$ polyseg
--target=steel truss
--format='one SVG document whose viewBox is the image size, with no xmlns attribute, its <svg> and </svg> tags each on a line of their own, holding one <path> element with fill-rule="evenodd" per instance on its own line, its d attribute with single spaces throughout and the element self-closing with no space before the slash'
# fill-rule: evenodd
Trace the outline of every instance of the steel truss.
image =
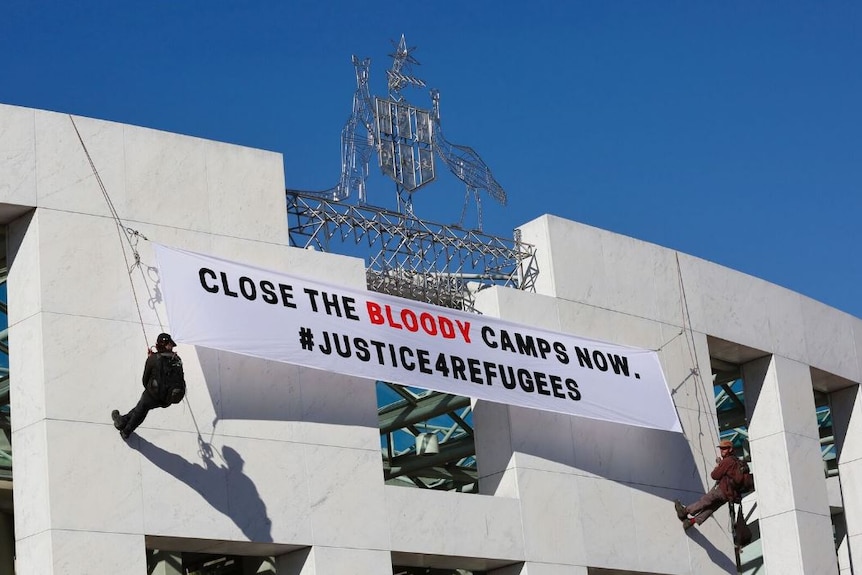
<svg viewBox="0 0 862 575">
<path fill-rule="evenodd" d="M 491 285 L 500 285 L 533 292 L 538 273 L 534 246 L 522 242 L 517 231 L 514 238 L 510 240 L 478 231 L 428 222 L 407 214 L 367 205 L 354 205 L 332 201 L 319 194 L 289 190 L 287 194 L 287 209 L 289 217 L 289 241 L 292 246 L 344 253 L 349 252 L 348 246 L 367 246 L 368 252 L 354 251 L 353 255 L 367 257 L 367 286 L 370 290 L 451 308 L 473 310 L 475 292 Z"/>
</svg>

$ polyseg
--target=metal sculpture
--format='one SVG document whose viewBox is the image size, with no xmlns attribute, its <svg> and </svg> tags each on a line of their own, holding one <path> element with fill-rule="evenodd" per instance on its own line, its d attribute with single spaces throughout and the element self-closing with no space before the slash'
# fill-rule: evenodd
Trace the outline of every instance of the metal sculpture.
<svg viewBox="0 0 862 575">
<path fill-rule="evenodd" d="M 425 82 L 413 74 L 412 65 L 419 65 L 403 35 L 391 55 L 393 62 L 387 73 L 388 97 L 371 97 L 369 87 L 370 59 L 353 57 L 357 86 L 354 96 L 352 112 L 342 131 L 341 139 L 342 165 L 338 185 L 323 193 L 332 200 L 341 201 L 354 196 L 360 205 L 367 203 L 367 183 L 371 154 L 377 151 L 379 169 L 396 183 L 397 212 L 413 216 L 412 194 L 436 179 L 435 156 L 439 158 L 454 175 L 466 185 L 465 200 L 459 225 L 463 225 L 467 204 L 471 197 L 477 202 L 478 230 L 482 229 L 480 192 L 484 191 L 505 206 L 506 194 L 478 153 L 470 147 L 449 142 L 444 135 L 441 123 L 439 90 L 431 90 L 432 110 L 422 109 L 408 102 L 402 92 L 407 87 L 425 88 Z"/>
</svg>

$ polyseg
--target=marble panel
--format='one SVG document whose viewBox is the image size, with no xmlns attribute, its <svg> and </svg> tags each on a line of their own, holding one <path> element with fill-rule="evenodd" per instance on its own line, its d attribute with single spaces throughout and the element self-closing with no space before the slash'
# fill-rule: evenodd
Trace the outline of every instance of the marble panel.
<svg viewBox="0 0 862 575">
<path fill-rule="evenodd" d="M 480 488 L 483 494 L 500 494 L 497 489 L 501 474 L 512 465 L 512 457 L 513 453 L 509 415 L 509 406 L 502 404 L 484 401 L 473 401 L 473 415 L 474 429 L 479 430 L 475 435 L 476 459 L 478 471 L 480 478 L 497 476 L 488 482 L 480 481 Z M 493 431 L 485 433 L 480 431 L 484 429 Z"/>
<path fill-rule="evenodd" d="M 51 532 L 51 553 L 52 569 L 46 572 L 52 575 L 80 575 L 84 573 L 102 574 L 125 573 L 145 573 L 147 569 L 144 536 L 135 534 L 98 532 L 94 531 L 66 531 L 56 530 Z M 22 571 L 22 575 L 26 575 L 27 571 Z"/>
<path fill-rule="evenodd" d="M 135 222 L 136 228 L 151 241 L 147 242 L 139 242 L 138 247 L 141 259 L 153 283 L 159 288 L 158 263 L 153 250 L 154 244 L 164 245 L 202 254 L 214 255 L 220 257 L 215 246 L 224 244 L 233 245 L 246 243 L 235 238 L 227 238 L 211 235 L 202 231 L 183 229 L 146 222 Z M 261 242 L 247 242 L 248 244 L 258 246 Z M 268 250 L 259 250 L 265 254 Z M 155 292 L 160 295 L 160 290 Z M 161 303 L 160 297 L 157 303 Z"/>
<path fill-rule="evenodd" d="M 231 237 L 212 236 L 211 244 L 207 249 L 198 251 L 218 257 L 300 277 L 333 284 L 335 286 L 348 286 L 354 289 L 364 290 L 366 286 L 365 269 L 362 259 L 296 248 L 270 243 L 242 240 Z"/>
<path fill-rule="evenodd" d="M 796 509 L 817 515 L 829 517 L 829 506 L 824 468 L 819 440 L 813 439 L 792 434 L 787 434 L 786 439 L 788 454 L 792 476 L 793 494 Z"/>
<path fill-rule="evenodd" d="M 110 421 L 100 425 L 54 420 L 47 423 L 48 480 L 50 487 L 49 500 L 51 512 L 51 524 L 53 528 L 71 530 L 140 533 L 142 526 L 142 507 L 146 507 L 142 496 L 140 484 L 141 474 L 137 455 L 119 436 Z M 88 446 L 82 452 L 81 445 Z"/>
<path fill-rule="evenodd" d="M 126 414 L 136 403 L 143 391 L 141 376 L 146 358 L 146 345 L 140 325 L 92 318 L 43 313 L 45 326 L 44 349 L 46 397 L 44 401 L 47 414 L 53 418 L 101 423 L 110 422 L 110 411 L 115 408 Z M 186 400 L 170 409 L 158 409 L 151 412 L 139 431 L 153 427 L 191 431 L 210 431 L 214 415 L 212 403 L 208 396 L 200 368 L 190 347 L 181 345 L 176 349 L 183 359 L 187 384 Z M 89 352 L 98 358 L 98 375 L 92 362 L 82 361 L 80 351 L 81 334 L 86 334 Z M 150 329 L 151 340 L 155 340 L 155 333 Z"/>
<path fill-rule="evenodd" d="M 501 297 L 499 291 L 504 288 L 493 286 L 474 293 L 474 307 L 480 314 L 497 318 L 503 317 L 503 308 L 501 304 Z M 544 317 L 548 314 L 536 314 Z M 553 302 L 553 298 L 546 298 Z"/>
<path fill-rule="evenodd" d="M 206 141 L 200 139 L 131 126 L 124 126 L 127 204 L 123 218 L 144 222 L 157 222 L 161 225 L 196 231 L 209 231 L 211 214 L 207 183 Z"/>
<path fill-rule="evenodd" d="M 354 575 L 358 574 L 367 575 L 392 575 L 392 565 L 389 550 L 344 548 L 321 546 L 316 546 L 306 551 L 299 551 L 278 557 L 276 565 L 278 573 L 284 573 L 288 575 Z"/>
<path fill-rule="evenodd" d="M 760 349 L 764 348 L 769 339 L 766 297 L 768 284 L 764 281 L 694 257 L 680 254 L 680 262 L 685 289 L 686 309 L 691 329 Z"/>
<path fill-rule="evenodd" d="M 37 110 L 35 118 L 37 195 L 40 207 L 112 218 L 110 203 L 121 218 L 131 217 L 127 212 L 125 198 L 125 157 L 123 147 L 123 125 L 84 117 L 74 116 L 74 123 L 71 115 Z M 99 183 L 100 179 L 108 195 L 107 200 Z M 90 158 L 98 173 L 97 178 L 90 163 Z"/>
<path fill-rule="evenodd" d="M 737 572 L 731 538 L 729 533 L 727 513 L 726 508 L 723 507 L 707 521 L 695 528 L 683 532 L 688 544 L 689 568 L 685 573 L 717 575 L 724 575 Z M 682 531 L 677 520 L 677 527 Z"/>
<path fill-rule="evenodd" d="M 109 219 L 57 211 L 40 211 L 38 219 L 42 302 L 45 310 L 71 315 L 108 318 L 139 323 L 139 318 L 128 276 L 124 251 L 127 247 L 118 235 L 115 223 Z"/>
<path fill-rule="evenodd" d="M 702 411 L 706 413 L 714 413 L 714 395 L 710 370 L 709 348 L 704 333 L 684 331 L 680 328 L 663 324 L 661 328 L 662 344 L 657 348 L 659 357 L 673 401 L 677 408 Z"/>
<path fill-rule="evenodd" d="M 767 571 L 790 575 L 815 573 L 827 575 L 839 573 L 829 517 L 800 513 L 786 513 L 762 518 L 760 524 L 764 555 L 764 565 Z"/>
<path fill-rule="evenodd" d="M 572 438 L 574 449 L 574 473 L 583 476 L 601 478 L 617 481 L 629 481 L 637 471 L 629 462 L 634 450 L 628 440 L 632 433 L 637 433 L 637 428 L 603 421 L 574 417 L 572 421 Z"/>
<path fill-rule="evenodd" d="M 845 520 L 848 536 L 862 536 L 862 461 L 857 460 L 849 463 L 843 463 L 839 465 L 839 474 L 844 507 Z M 862 554 L 862 546 L 858 550 Z"/>
<path fill-rule="evenodd" d="M 229 467 L 224 461 L 218 444 L 212 446 L 211 455 L 194 433 L 184 433 L 149 430 L 131 438 L 128 449 L 138 453 L 142 499 L 145 504 L 143 512 L 143 532 L 149 535 L 185 537 L 226 540 L 245 540 L 241 529 L 233 519 L 228 492 Z"/>
<path fill-rule="evenodd" d="M 765 287 L 769 293 L 766 301 L 770 339 L 767 346 L 762 348 L 777 355 L 793 359 L 802 363 L 809 364 L 806 340 L 807 336 L 803 320 L 802 311 L 803 297 L 799 294 L 772 284 Z"/>
<path fill-rule="evenodd" d="M 620 483 L 589 478 L 579 477 L 577 480 L 580 509 L 580 521 L 583 534 L 583 545 L 585 560 L 577 563 L 598 567 L 621 569 L 636 569 L 638 557 L 637 545 L 632 544 L 636 539 L 636 529 L 630 487 Z"/>
<path fill-rule="evenodd" d="M 392 551 L 399 552 L 451 556 L 480 557 L 488 559 L 524 559 L 524 538 L 521 525 L 521 513 L 518 500 L 470 494 L 410 489 L 394 486 L 386 486 L 385 492 Z M 458 529 L 451 529 L 451 518 L 458 516 Z"/>
<path fill-rule="evenodd" d="M 661 324 L 631 315 L 612 311 L 602 308 L 585 306 L 577 303 L 562 301 L 558 301 L 559 319 L 562 332 L 573 334 L 577 336 L 646 349 L 656 349 L 663 343 Z"/>
<path fill-rule="evenodd" d="M 697 476 L 696 467 L 688 454 L 689 448 L 684 435 L 582 418 L 572 418 L 573 438 L 575 454 L 574 465 L 574 474 L 590 477 L 599 477 L 616 481 L 700 490 L 700 482 L 690 479 Z"/>
<path fill-rule="evenodd" d="M 0 171 L 4 176 L 0 183 L 0 202 L 17 205 L 36 206 L 37 202 L 36 185 L 36 163 L 35 110 L 0 104 Z"/>
<path fill-rule="evenodd" d="M 536 261 L 540 271 L 536 283 L 537 292 L 563 299 L 615 310 L 651 319 L 673 323 L 681 323 L 680 285 L 675 252 L 643 241 L 549 215 L 546 215 L 520 226 L 523 241 L 536 246 Z"/>
<path fill-rule="evenodd" d="M 129 323 L 51 313 L 41 314 L 43 320 L 42 359 L 44 366 L 44 407 L 47 418 L 104 423 L 110 423 L 110 411 L 116 408 L 125 413 L 136 403 L 143 389 L 141 377 L 146 356 L 146 346 L 140 326 Z M 82 353 L 82 341 L 86 342 L 86 351 Z"/>
<path fill-rule="evenodd" d="M 677 251 L 658 246 L 650 245 L 655 251 L 653 264 L 654 268 L 654 281 L 655 315 L 651 318 L 660 322 L 676 326 L 685 325 L 688 321 L 685 315 L 683 292 L 681 288 L 681 275 Z"/>
<path fill-rule="evenodd" d="M 279 243 L 242 239 L 235 236 L 223 236 L 213 235 L 206 250 L 201 253 L 224 259 L 283 273 L 295 273 L 288 261 L 295 251 L 303 251 Z"/>
<path fill-rule="evenodd" d="M 784 431 L 814 439 L 819 442 L 820 438 L 816 416 L 816 412 L 810 366 L 777 356 L 773 356 L 773 363 L 777 367 L 778 387 L 781 405 L 781 414 Z"/>
<path fill-rule="evenodd" d="M 509 431 L 512 449 L 516 454 L 517 467 L 539 470 L 572 473 L 575 461 L 575 451 L 573 437 L 572 422 L 574 418 L 568 415 L 512 406 L 509 410 Z"/>
<path fill-rule="evenodd" d="M 550 238 L 549 221 L 556 218 L 547 214 L 518 226 L 522 241 L 533 246 L 535 250 L 535 264 L 539 272 L 535 280 L 535 289 L 536 293 L 553 297 L 557 297 L 556 284 Z"/>
<path fill-rule="evenodd" d="M 683 432 L 682 434 L 673 434 L 669 437 L 658 436 L 666 442 L 666 447 L 662 449 L 669 454 L 661 464 L 669 468 L 669 473 L 663 474 L 665 480 L 656 484 L 668 486 L 686 491 L 699 497 L 712 483 L 709 474 L 715 465 L 717 437 L 717 424 L 714 413 L 707 413 L 685 409 L 678 409 Z M 652 456 L 655 449 L 645 449 L 648 456 Z"/>
<path fill-rule="evenodd" d="M 862 557 L 862 535 L 857 535 L 853 536 L 848 536 L 848 546 L 850 551 L 850 555 L 853 560 L 858 561 L 858 557 Z"/>
<path fill-rule="evenodd" d="M 373 451 L 338 448 L 319 445 L 307 445 L 306 456 L 315 545 L 381 549 L 387 549 L 389 542 L 389 537 L 385 506 L 383 474 L 379 449 Z"/>
<path fill-rule="evenodd" d="M 678 276 L 674 253 L 659 246 L 629 237 L 604 231 L 601 236 L 601 255 L 604 260 L 603 294 L 594 294 L 596 305 L 616 310 L 639 317 L 654 320 L 681 322 L 681 300 Z M 659 314 L 657 303 L 659 293 L 663 294 L 662 310 L 669 315 Z"/>
<path fill-rule="evenodd" d="M 745 404 L 749 435 L 750 439 L 755 439 L 775 433 L 779 433 L 783 428 L 780 399 L 776 374 L 772 356 L 766 356 L 746 363 L 741 366 L 741 374 L 745 384 Z"/>
<path fill-rule="evenodd" d="M 375 382 L 362 378 L 346 376 L 321 370 L 302 368 L 299 373 L 301 404 L 301 420 L 307 424 L 301 427 L 300 440 L 309 443 L 368 450 L 376 453 L 379 457 L 380 441 Z"/>
<path fill-rule="evenodd" d="M 363 259 L 320 252 L 310 249 L 292 248 L 285 252 L 287 258 L 284 264 L 284 269 L 290 270 L 291 274 L 333 284 L 346 286 L 364 290 L 366 286 L 365 265 Z"/>
<path fill-rule="evenodd" d="M 546 223 L 547 244 L 537 246 L 537 250 L 550 252 L 550 264 L 554 291 L 548 294 L 563 299 L 601 306 L 604 302 L 604 295 L 607 290 L 606 261 L 602 254 L 604 230 L 582 225 L 554 216 L 547 216 Z M 540 278 L 546 269 L 540 268 Z"/>
<path fill-rule="evenodd" d="M 549 472 L 518 469 L 518 479 L 524 542 L 524 553 L 526 561 L 536 561 L 567 564 L 586 565 L 591 541 L 586 540 L 590 535 L 586 532 L 594 528 L 593 517 L 588 513 L 595 508 L 588 499 L 595 493 L 574 476 Z"/>
<path fill-rule="evenodd" d="M 18 534 L 16 529 L 15 554 L 15 570 L 19 575 L 42 574 L 54 575 L 52 561 L 52 532 L 47 529 L 36 534 L 24 536 Z"/>
<path fill-rule="evenodd" d="M 792 433 L 819 440 L 813 391 L 810 370 L 806 365 L 778 356 L 772 356 L 772 360 L 762 377 L 762 384 L 758 393 L 749 395 L 757 397 L 749 423 L 749 432 L 752 439 L 782 432 Z M 753 369 L 744 366 L 743 373 L 747 385 L 755 389 L 758 385 L 763 361 L 752 362 Z"/>
<path fill-rule="evenodd" d="M 687 439 L 682 434 L 629 426 L 619 426 L 625 429 L 624 441 L 627 450 L 617 449 L 618 464 L 625 465 L 628 469 L 628 480 L 637 485 L 659 486 L 677 488 L 691 486 L 688 478 L 698 462 Z"/>
<path fill-rule="evenodd" d="M 761 518 L 770 517 L 774 515 L 785 513 L 795 508 L 795 503 L 793 499 L 793 486 L 785 434 L 776 434 L 763 437 L 751 438 L 750 445 L 752 460 L 756 463 L 757 471 L 756 478 L 758 497 L 758 505 Z"/>
<path fill-rule="evenodd" d="M 518 498 L 517 470 L 514 466 L 504 472 L 486 475 L 480 472 L 478 479 L 479 481 L 479 493 L 502 498 Z"/>
<path fill-rule="evenodd" d="M 13 433 L 40 421 L 46 417 L 45 372 L 43 346 L 43 314 L 36 314 L 13 324 L 9 330 L 10 403 L 13 416 L 11 423 Z"/>
<path fill-rule="evenodd" d="M 853 381 L 862 380 L 857 357 L 858 346 L 854 337 L 854 328 L 858 330 L 862 320 L 813 300 L 802 297 L 802 316 L 805 333 L 808 363 L 812 366 Z"/>
<path fill-rule="evenodd" d="M 476 308 L 484 314 L 520 324 L 556 332 L 562 331 L 558 318 L 557 309 L 557 302 L 554 298 L 504 287 L 494 287 L 480 291 L 476 295 Z"/>
<path fill-rule="evenodd" d="M 196 348 L 196 352 L 202 366 L 203 373 L 213 404 L 217 403 L 218 431 L 223 434 L 286 440 L 296 440 L 300 437 L 301 397 L 298 366 L 226 352 Z"/>
<path fill-rule="evenodd" d="M 7 279 L 8 323 L 12 329 L 18 323 L 42 310 L 42 279 L 40 263 L 41 258 L 39 240 L 39 214 L 34 211 L 11 222 L 7 228 L 7 243 L 8 275 Z"/>
<path fill-rule="evenodd" d="M 228 506 L 227 513 L 243 534 L 244 541 L 308 544 L 312 543 L 311 514 L 308 483 L 317 479 L 306 475 L 305 446 L 295 443 L 219 437 L 217 444 L 213 447 L 218 466 L 226 467 Z"/>
<path fill-rule="evenodd" d="M 685 573 L 689 566 L 687 543 L 672 504 L 677 495 L 671 490 L 653 488 L 648 490 L 636 487 L 630 491 L 634 516 L 635 538 L 631 541 L 636 545 L 638 556 L 638 570 L 659 573 Z"/>
<path fill-rule="evenodd" d="M 288 240 L 286 217 L 286 204 L 282 154 L 209 141 L 205 144 L 207 189 L 210 215 L 210 229 L 212 233 L 286 244 Z"/>
<path fill-rule="evenodd" d="M 35 536 L 51 527 L 51 513 L 49 491 L 46 423 L 42 421 L 14 430 L 11 437 L 14 448 L 14 457 L 13 474 L 15 511 L 14 518 L 16 539 L 20 541 Z M 38 544 L 48 544 L 46 541 Z"/>
</svg>

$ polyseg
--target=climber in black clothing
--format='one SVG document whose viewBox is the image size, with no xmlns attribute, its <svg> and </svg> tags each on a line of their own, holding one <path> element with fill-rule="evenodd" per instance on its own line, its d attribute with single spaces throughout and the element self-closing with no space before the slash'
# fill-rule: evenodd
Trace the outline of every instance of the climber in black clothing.
<svg viewBox="0 0 862 575">
<path fill-rule="evenodd" d="M 125 415 L 121 416 L 118 410 L 113 410 L 111 415 L 115 428 L 119 430 L 122 438 L 127 439 L 130 435 L 144 420 L 150 410 L 159 407 L 166 407 L 181 400 L 185 392 L 185 383 L 183 378 L 182 361 L 173 350 L 176 345 L 171 336 L 166 333 L 161 333 L 157 338 L 154 352 L 150 350 L 145 363 L 142 379 L 144 390 L 137 404 Z"/>
</svg>

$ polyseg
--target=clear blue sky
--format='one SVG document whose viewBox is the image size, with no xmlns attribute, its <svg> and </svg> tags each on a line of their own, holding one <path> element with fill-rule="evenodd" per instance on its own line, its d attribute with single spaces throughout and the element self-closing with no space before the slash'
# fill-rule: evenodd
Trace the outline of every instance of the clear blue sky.
<svg viewBox="0 0 862 575">
<path fill-rule="evenodd" d="M 436 1 L 423 2 L 227 1 L 223 0 L 122 2 L 21 0 L 0 6 L 0 102 L 95 117 L 282 152 L 288 188 L 327 189 L 339 178 L 339 133 L 350 112 L 355 81 L 350 56 L 372 57 L 371 93 L 383 95 L 392 44 L 403 32 L 421 65 L 413 71 L 441 93 L 442 122 L 448 139 L 477 149 L 510 197 L 505 209 L 485 200 L 484 230 L 507 237 L 519 225 L 546 212 L 663 245 L 769 280 L 862 318 L 862 3 L 843 0 L 826 2 L 676 1 Z M 464 190 L 451 179 L 416 193 L 416 215 L 439 222 L 458 221 Z M 394 194 L 392 184 L 373 179 L 369 202 L 389 206 Z M 416 106 L 431 107 L 427 91 L 409 90 L 404 93 Z"/>
</svg>

